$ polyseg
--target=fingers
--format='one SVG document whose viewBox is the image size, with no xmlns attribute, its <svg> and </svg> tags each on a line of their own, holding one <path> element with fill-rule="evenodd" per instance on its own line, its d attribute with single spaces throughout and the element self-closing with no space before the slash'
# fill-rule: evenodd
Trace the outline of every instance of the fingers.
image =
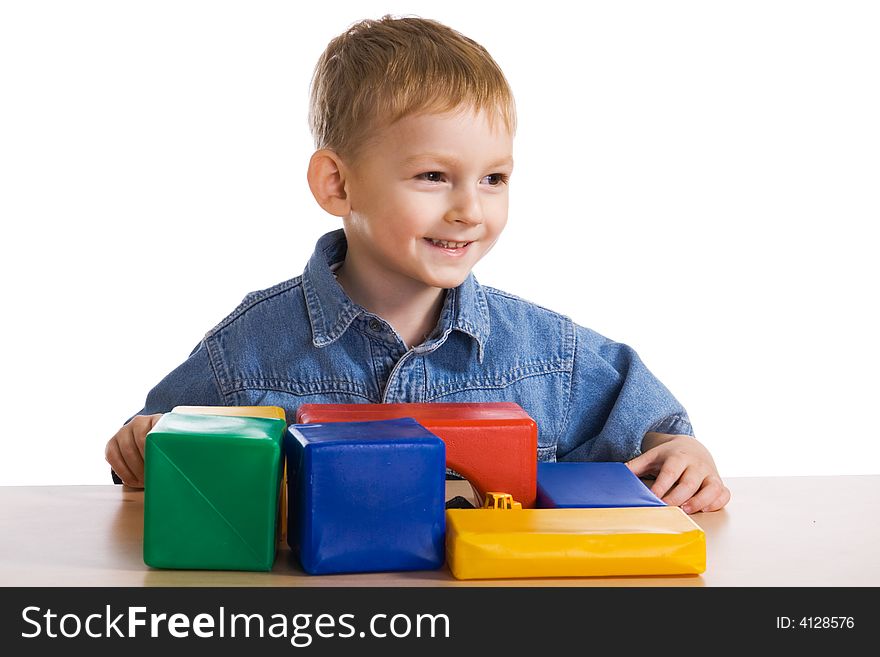
<svg viewBox="0 0 880 657">
<path fill-rule="evenodd" d="M 707 512 L 717 511 L 724 507 L 730 500 L 730 491 L 719 479 L 709 484 L 697 495 L 681 507 L 686 513 Z"/>
<path fill-rule="evenodd" d="M 730 492 L 718 476 L 710 475 L 701 481 L 695 493 L 679 503 L 679 488 L 681 497 L 686 495 L 690 484 L 684 486 L 676 487 L 674 501 L 669 502 L 681 506 L 682 510 L 689 514 L 704 512 L 716 511 L 724 507 L 730 499 Z"/>
<path fill-rule="evenodd" d="M 144 470 L 144 457 L 141 448 L 139 448 L 138 429 L 140 429 L 140 423 L 136 424 L 133 422 L 124 426 L 117 435 L 117 444 L 129 470 L 135 476 L 135 482 L 128 484 L 137 486 L 142 485 L 142 478 Z"/>
<path fill-rule="evenodd" d="M 123 456 L 115 435 L 107 444 L 105 450 L 105 458 L 110 465 L 126 486 L 138 487 L 139 480 L 133 473 L 127 464 Z"/>
<path fill-rule="evenodd" d="M 663 463 L 653 485 L 651 487 L 651 491 L 665 502 L 677 506 L 680 502 L 673 502 L 666 499 L 666 497 L 671 490 L 681 478 L 687 464 L 685 460 L 674 456 L 669 456 Z"/>
<path fill-rule="evenodd" d="M 723 484 L 708 450 L 691 436 L 670 436 L 646 434 L 645 443 L 651 447 L 627 464 L 636 475 L 659 471 L 650 490 L 668 505 L 679 506 L 688 514 L 703 511 L 715 511 L 721 509 L 730 500 L 730 492 Z"/>
<path fill-rule="evenodd" d="M 704 473 L 698 467 L 684 467 L 684 462 L 670 457 L 664 464 L 651 489 L 654 494 L 669 506 L 681 506 L 682 510 L 689 514 L 704 511 L 716 511 L 726 505 L 730 498 L 730 493 L 717 475 Z"/>
<path fill-rule="evenodd" d="M 713 474 L 703 474 L 697 469 L 692 467 L 686 469 L 677 480 L 675 484 L 662 498 L 665 503 L 671 506 L 680 506 L 686 513 L 691 514 L 703 511 L 707 512 L 719 510 L 725 506 L 730 498 L 730 493 L 719 477 Z"/>
<path fill-rule="evenodd" d="M 108 443 L 105 449 L 105 458 L 122 480 L 125 485 L 140 488 L 144 487 L 145 447 L 147 435 L 163 414 L 155 414 L 147 416 L 136 416 L 119 430 Z"/>
<path fill-rule="evenodd" d="M 647 451 L 624 464 L 637 476 L 652 476 L 656 474 L 656 462 L 657 453 L 652 451 Z"/>
<path fill-rule="evenodd" d="M 694 477 L 684 486 L 676 487 L 674 499 L 674 503 L 679 506 L 687 513 L 693 513 L 697 512 L 715 500 L 721 492 L 722 486 L 720 480 L 710 477 Z M 696 479 L 696 486 L 693 485 Z"/>
<path fill-rule="evenodd" d="M 136 416 L 125 426 L 131 428 L 134 445 L 136 446 L 141 461 L 144 461 L 146 439 L 148 434 L 162 416 L 162 414 L 155 414 L 144 416 Z"/>
</svg>

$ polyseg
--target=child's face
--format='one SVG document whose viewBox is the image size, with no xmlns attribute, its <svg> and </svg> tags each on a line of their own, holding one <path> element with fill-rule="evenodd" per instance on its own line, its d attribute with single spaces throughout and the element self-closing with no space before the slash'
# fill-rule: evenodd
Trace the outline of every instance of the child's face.
<svg viewBox="0 0 880 657">
<path fill-rule="evenodd" d="M 408 116 L 383 129 L 362 151 L 346 180 L 351 210 L 344 222 L 350 257 L 361 279 L 388 285 L 402 284 L 411 288 L 413 283 L 439 288 L 452 288 L 462 283 L 476 263 L 491 249 L 506 224 L 508 209 L 508 179 L 512 172 L 512 136 L 499 118 L 491 128 L 485 113 L 461 112 Z"/>
</svg>

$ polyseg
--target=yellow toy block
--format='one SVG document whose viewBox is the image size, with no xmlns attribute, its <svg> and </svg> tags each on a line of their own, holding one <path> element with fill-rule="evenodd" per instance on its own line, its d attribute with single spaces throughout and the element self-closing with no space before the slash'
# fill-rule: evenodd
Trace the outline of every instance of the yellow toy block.
<svg viewBox="0 0 880 657">
<path fill-rule="evenodd" d="M 555 577 L 677 575 L 702 573 L 706 566 L 705 532 L 677 506 L 658 507 L 521 509 L 500 512 L 496 509 L 447 509 L 446 514 L 446 559 L 451 572 L 458 579 Z"/>
<path fill-rule="evenodd" d="M 283 408 L 275 406 L 178 406 L 173 408 L 171 412 L 187 414 L 215 415 L 245 417 L 259 417 L 286 420 L 286 414 Z M 287 525 L 287 468 L 285 459 L 281 481 L 281 488 L 279 500 L 278 537 L 278 543 L 286 545 Z"/>
<path fill-rule="evenodd" d="M 218 415 L 244 417 L 259 417 L 286 420 L 286 415 L 283 408 L 275 406 L 176 406 L 171 411 L 176 413 L 193 414 Z"/>
</svg>

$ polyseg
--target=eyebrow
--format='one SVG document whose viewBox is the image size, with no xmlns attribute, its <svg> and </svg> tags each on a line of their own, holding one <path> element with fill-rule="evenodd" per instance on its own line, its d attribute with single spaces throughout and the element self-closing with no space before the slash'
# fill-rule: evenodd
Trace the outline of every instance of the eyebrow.
<svg viewBox="0 0 880 657">
<path fill-rule="evenodd" d="M 460 160 L 454 156 L 437 153 L 427 152 L 417 154 L 409 157 L 403 160 L 403 165 L 410 165 L 426 161 L 433 161 L 448 166 L 455 166 L 459 164 Z M 488 168 L 492 168 L 507 165 L 512 167 L 514 162 L 512 156 L 508 156 L 491 164 Z"/>
</svg>

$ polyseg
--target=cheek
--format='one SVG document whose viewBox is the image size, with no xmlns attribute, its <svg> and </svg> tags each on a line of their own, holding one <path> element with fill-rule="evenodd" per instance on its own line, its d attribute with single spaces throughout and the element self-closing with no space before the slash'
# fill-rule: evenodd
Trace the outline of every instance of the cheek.
<svg viewBox="0 0 880 657">
<path fill-rule="evenodd" d="M 433 223 L 432 218 L 436 216 L 435 199 L 429 195 L 421 194 L 413 194 L 411 195 L 399 195 L 394 198 L 385 209 L 385 215 L 389 220 L 389 224 L 393 223 L 398 230 L 419 233 L 423 232 Z"/>
<path fill-rule="evenodd" d="M 487 223 L 490 224 L 490 230 L 497 235 L 503 230 L 506 225 L 508 217 L 508 200 L 505 196 L 503 199 L 498 199 L 497 202 L 492 204 L 487 215 Z"/>
</svg>

